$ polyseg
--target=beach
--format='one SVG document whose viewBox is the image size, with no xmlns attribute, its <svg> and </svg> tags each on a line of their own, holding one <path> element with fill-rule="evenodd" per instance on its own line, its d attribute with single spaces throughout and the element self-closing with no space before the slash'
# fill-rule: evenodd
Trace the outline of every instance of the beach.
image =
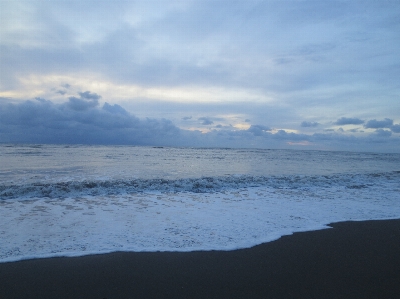
<svg viewBox="0 0 400 299">
<path fill-rule="evenodd" d="M 231 298 L 400 298 L 400 220 L 378 220 L 376 221 L 345 222 L 330 224 L 332 228 L 323 230 L 297 233 L 252 248 L 231 251 L 165 252 L 124 252 L 76 257 L 36 259 L 0 264 L 0 298 L 42 298 L 100 298 Z"/>
</svg>

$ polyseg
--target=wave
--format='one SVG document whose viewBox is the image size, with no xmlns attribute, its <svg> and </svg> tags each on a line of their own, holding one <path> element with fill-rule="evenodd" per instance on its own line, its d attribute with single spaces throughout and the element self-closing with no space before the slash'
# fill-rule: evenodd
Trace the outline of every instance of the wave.
<svg viewBox="0 0 400 299">
<path fill-rule="evenodd" d="M 90 180 L 58 182 L 38 182 L 27 184 L 8 184 L 0 185 L 0 199 L 4 200 L 18 198 L 61 198 L 85 196 L 110 195 L 127 194 L 145 192 L 185 192 L 204 193 L 215 192 L 228 189 L 236 189 L 263 186 L 280 189 L 294 189 L 307 190 L 311 188 L 320 188 L 341 187 L 351 189 L 360 189 L 376 187 L 383 187 L 389 185 L 400 190 L 400 171 L 394 171 L 392 172 L 362 174 L 345 174 L 312 176 L 302 175 L 280 176 L 262 176 L 234 175 L 218 177 L 210 177 L 192 178 L 171 180 L 163 179 L 133 179 L 111 180 Z"/>
</svg>

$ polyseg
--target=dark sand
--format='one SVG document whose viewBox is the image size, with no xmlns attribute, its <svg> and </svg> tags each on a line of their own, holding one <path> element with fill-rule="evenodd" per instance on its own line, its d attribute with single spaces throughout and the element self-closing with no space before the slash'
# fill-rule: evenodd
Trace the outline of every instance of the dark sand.
<svg viewBox="0 0 400 299">
<path fill-rule="evenodd" d="M 60 258 L 42 259 L 0 264 L 0 299 L 15 298 L 53 298 L 112 299 L 135 298 L 353 298 L 400 298 L 400 220 L 349 222 L 333 224 L 333 229 L 301 233 L 283 237 L 279 240 L 248 249 L 225 252 L 157 253 L 116 253 L 75 258 Z"/>
</svg>

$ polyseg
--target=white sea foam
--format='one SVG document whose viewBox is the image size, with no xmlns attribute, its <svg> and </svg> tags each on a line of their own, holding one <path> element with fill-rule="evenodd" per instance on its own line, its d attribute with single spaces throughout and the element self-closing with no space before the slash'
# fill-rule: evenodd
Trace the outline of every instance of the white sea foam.
<svg viewBox="0 0 400 299">
<path fill-rule="evenodd" d="M 230 250 L 249 247 L 265 242 L 271 241 L 294 232 L 321 229 L 326 228 L 326 224 L 339 221 L 400 218 L 400 191 L 390 187 L 383 196 L 380 188 L 351 189 L 336 186 L 328 188 L 310 188 L 306 190 L 253 187 L 209 193 L 198 193 L 188 192 L 170 193 L 152 192 L 103 197 L 86 196 L 78 198 L 0 201 L 0 234 L 3 241 L 0 245 L 0 262 L 7 262 L 30 258 L 58 256 L 72 256 L 119 251 L 183 251 L 206 250 Z"/>
</svg>

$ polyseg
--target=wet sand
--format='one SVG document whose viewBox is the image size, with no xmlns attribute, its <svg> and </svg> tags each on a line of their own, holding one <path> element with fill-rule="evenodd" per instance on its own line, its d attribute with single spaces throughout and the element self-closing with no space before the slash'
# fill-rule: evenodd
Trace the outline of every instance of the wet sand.
<svg viewBox="0 0 400 299">
<path fill-rule="evenodd" d="M 385 220 L 381 221 L 347 222 L 332 224 L 333 229 L 299 233 L 248 249 L 223 252 L 219 251 L 179 253 L 166 252 L 148 253 L 129 253 L 125 252 L 70 258 L 60 258 L 38 259 L 0 264 L 0 298 L 38 298 L 42 299 L 51 298 L 119 299 L 128 298 L 353 298 L 400 298 L 400 220 Z"/>
</svg>

